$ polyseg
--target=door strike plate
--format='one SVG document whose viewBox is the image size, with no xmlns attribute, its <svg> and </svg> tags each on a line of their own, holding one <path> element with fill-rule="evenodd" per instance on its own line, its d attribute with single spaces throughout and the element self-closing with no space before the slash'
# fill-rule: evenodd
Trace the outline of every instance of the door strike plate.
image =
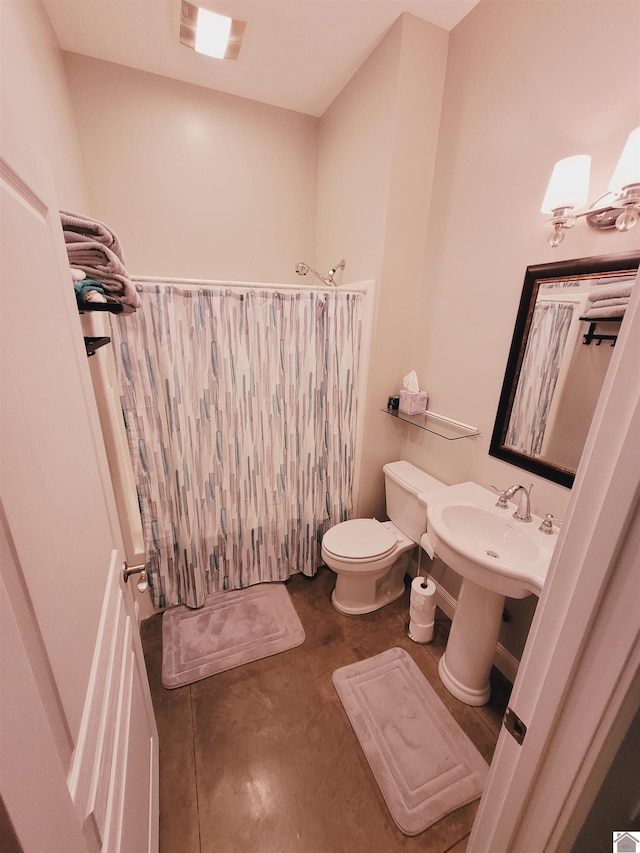
<svg viewBox="0 0 640 853">
<path fill-rule="evenodd" d="M 520 746 L 523 742 L 526 734 L 527 728 L 523 722 L 510 707 L 507 707 L 504 717 L 504 725 L 507 730 L 514 738 Z"/>
</svg>

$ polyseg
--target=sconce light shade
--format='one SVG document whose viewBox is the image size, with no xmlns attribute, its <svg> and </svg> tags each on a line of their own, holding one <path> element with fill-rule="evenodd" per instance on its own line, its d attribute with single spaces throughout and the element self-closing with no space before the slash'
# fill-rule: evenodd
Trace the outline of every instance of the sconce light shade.
<svg viewBox="0 0 640 853">
<path fill-rule="evenodd" d="M 609 185 L 609 191 L 616 193 L 620 193 L 623 188 L 635 184 L 640 184 L 640 126 L 631 132 L 621 155 Z"/>
<path fill-rule="evenodd" d="M 588 189 L 591 158 L 587 155 L 577 155 L 558 161 L 554 167 L 541 210 L 553 217 L 546 223 L 553 228 L 547 238 L 550 245 L 555 248 L 563 241 L 566 231 L 574 227 L 577 220 L 583 217 L 590 227 L 603 230 L 616 228 L 620 232 L 628 232 L 640 222 L 640 126 L 631 132 L 609 185 L 609 192 L 597 199 L 595 203 L 587 208 Z"/>
<path fill-rule="evenodd" d="M 590 173 L 591 157 L 587 155 L 576 155 L 559 161 L 555 165 L 547 189 L 541 209 L 542 213 L 552 214 L 555 210 L 566 209 L 577 209 L 587 204 Z"/>
</svg>

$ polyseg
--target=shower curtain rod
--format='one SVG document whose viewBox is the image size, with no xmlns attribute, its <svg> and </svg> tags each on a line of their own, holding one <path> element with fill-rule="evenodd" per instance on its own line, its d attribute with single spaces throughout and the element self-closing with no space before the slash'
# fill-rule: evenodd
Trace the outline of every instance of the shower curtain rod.
<svg viewBox="0 0 640 853">
<path fill-rule="evenodd" d="M 336 292 L 354 294 L 367 294 L 367 287 L 326 287 L 311 285 L 303 285 L 257 282 L 248 282 L 179 278 L 135 275 L 130 277 L 133 283 L 148 284 L 173 284 L 188 287 L 204 287 L 234 289 L 260 289 L 299 292 L 304 292 L 308 291 L 326 293 Z"/>
</svg>

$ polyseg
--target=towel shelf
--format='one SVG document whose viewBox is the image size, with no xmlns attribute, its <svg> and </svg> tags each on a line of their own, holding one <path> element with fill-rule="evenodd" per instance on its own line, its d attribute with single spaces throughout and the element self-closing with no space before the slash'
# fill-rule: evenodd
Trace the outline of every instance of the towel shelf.
<svg viewBox="0 0 640 853">
<path fill-rule="evenodd" d="M 380 410 L 399 420 L 403 421 L 435 435 L 450 441 L 479 436 L 480 432 L 478 428 L 429 411 L 419 414 L 407 414 L 398 410 L 384 408 Z"/>
<path fill-rule="evenodd" d="M 84 302 L 81 307 L 79 305 L 79 313 L 83 313 L 86 311 L 93 312 L 91 311 L 108 312 L 113 314 L 132 313 L 136 310 L 131 306 L 124 303 L 106 302 L 94 302 L 90 303 Z"/>
<path fill-rule="evenodd" d="M 618 337 L 618 333 L 606 334 L 594 331 L 598 323 L 609 323 L 611 322 L 620 323 L 624 317 L 620 317 L 593 318 L 585 317 L 580 317 L 579 320 L 590 323 L 588 332 L 583 335 L 583 345 L 589 345 L 592 341 L 596 341 L 596 346 L 598 346 L 604 341 L 611 341 L 611 346 L 615 346 Z"/>
<path fill-rule="evenodd" d="M 112 341 L 110 337 L 89 337 L 85 336 L 84 340 L 87 356 L 91 356 L 95 354 L 96 350 Z"/>
</svg>

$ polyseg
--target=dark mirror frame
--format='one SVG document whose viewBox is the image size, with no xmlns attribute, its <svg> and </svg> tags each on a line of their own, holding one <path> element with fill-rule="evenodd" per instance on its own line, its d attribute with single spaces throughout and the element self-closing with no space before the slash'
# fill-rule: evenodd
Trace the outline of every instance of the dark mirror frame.
<svg viewBox="0 0 640 853">
<path fill-rule="evenodd" d="M 600 256 L 527 266 L 523 289 L 517 316 L 489 450 L 489 455 L 512 464 L 518 467 L 569 488 L 573 485 L 575 473 L 568 469 L 531 457 L 505 446 L 504 440 L 509 422 L 516 389 L 518 383 L 534 309 L 541 281 L 550 279 L 582 277 L 588 275 L 612 272 L 636 271 L 640 263 L 640 253 L 631 252 L 616 255 Z"/>
</svg>

